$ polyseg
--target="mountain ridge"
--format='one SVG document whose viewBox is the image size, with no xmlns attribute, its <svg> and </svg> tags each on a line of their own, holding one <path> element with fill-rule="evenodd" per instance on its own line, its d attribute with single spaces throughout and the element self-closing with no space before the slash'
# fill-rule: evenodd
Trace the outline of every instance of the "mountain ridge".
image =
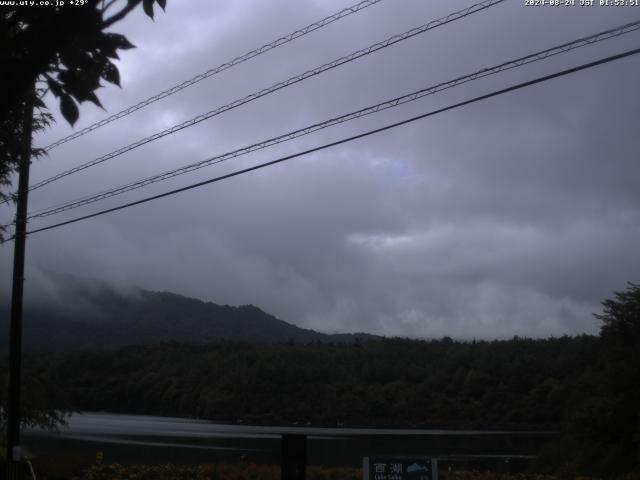
<svg viewBox="0 0 640 480">
<path fill-rule="evenodd" d="M 55 276 L 55 289 L 51 288 L 37 300 L 25 302 L 23 343 L 25 351 L 60 351 L 74 349 L 98 349 L 176 341 L 188 343 L 204 343 L 226 340 L 253 343 L 347 343 L 380 338 L 366 333 L 350 333 L 328 334 L 300 327 L 280 319 L 253 305 L 232 306 L 219 304 L 165 291 L 151 291 L 136 287 L 119 290 L 103 281 L 84 279 L 63 274 Z M 0 327 L 8 333 L 9 302 L 0 302 L 0 309 L 3 313 Z M 6 351 L 7 345 L 0 345 L 0 351 Z"/>
</svg>

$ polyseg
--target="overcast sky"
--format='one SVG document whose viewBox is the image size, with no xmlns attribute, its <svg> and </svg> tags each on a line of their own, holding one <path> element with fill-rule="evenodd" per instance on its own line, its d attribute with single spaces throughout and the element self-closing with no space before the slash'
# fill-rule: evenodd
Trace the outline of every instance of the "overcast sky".
<svg viewBox="0 0 640 480">
<path fill-rule="evenodd" d="M 325 332 L 365 332 L 414 337 L 503 338 L 515 335 L 539 337 L 598 332 L 599 303 L 630 281 L 640 282 L 640 170 L 639 153 L 640 59 L 636 56 L 431 117 L 390 131 L 157 201 L 28 237 L 26 290 L 37 288 L 41 272 L 51 270 L 155 290 L 166 290 L 222 304 L 253 304 L 289 322 Z M 640 18 L 640 7 L 526 7 L 523 0 L 508 0 L 502 4 L 418 36 L 258 100 L 33 192 L 29 200 L 32 211 L 219 154 L 319 121 Z M 474 3 L 467 0 L 385 0 L 379 4 L 204 81 L 154 105 L 56 149 L 32 166 L 31 184 L 314 67 Z M 139 10 L 114 27 L 138 47 L 121 54 L 122 89 L 108 86 L 97 93 L 110 114 L 356 2 L 348 0 L 299 1 L 289 0 L 169 0 L 166 13 L 157 12 L 154 23 Z M 185 185 L 391 123 L 516 83 L 639 46 L 640 34 L 636 32 L 443 92 L 406 105 L 76 210 L 30 223 L 35 228 Z M 107 113 L 85 103 L 74 131 L 63 119 L 35 141 L 43 146 L 104 117 Z M 12 246 L 0 246 L 4 290 L 10 282 Z M 3 205 L 0 216 L 10 220 L 12 211 Z"/>
</svg>

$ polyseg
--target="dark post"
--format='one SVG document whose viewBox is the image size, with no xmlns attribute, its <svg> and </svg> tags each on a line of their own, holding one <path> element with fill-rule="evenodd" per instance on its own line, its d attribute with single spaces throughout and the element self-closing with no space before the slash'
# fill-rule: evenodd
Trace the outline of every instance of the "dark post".
<svg viewBox="0 0 640 480">
<path fill-rule="evenodd" d="M 306 435 L 294 434 L 283 434 L 282 439 L 281 480 L 305 480 L 306 476 Z"/>
<path fill-rule="evenodd" d="M 32 88 L 27 95 L 23 113 L 21 133 L 23 138 L 24 146 L 18 169 L 19 175 L 17 200 L 12 291 L 11 307 L 9 369 L 8 403 L 7 414 L 7 461 L 9 478 L 17 478 L 19 474 L 21 454 L 20 449 L 20 401 L 21 379 L 22 325 L 23 290 L 25 251 L 30 158 L 31 154 L 31 142 L 33 115 L 33 97 L 36 92 Z"/>
</svg>

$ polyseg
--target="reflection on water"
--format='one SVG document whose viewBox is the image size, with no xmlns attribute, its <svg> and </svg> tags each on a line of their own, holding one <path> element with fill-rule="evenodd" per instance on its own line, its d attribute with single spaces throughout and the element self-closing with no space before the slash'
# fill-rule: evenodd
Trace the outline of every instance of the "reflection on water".
<svg viewBox="0 0 640 480">
<path fill-rule="evenodd" d="M 314 465 L 337 466 L 341 465 L 360 466 L 363 456 L 384 455 L 425 455 L 449 458 L 451 462 L 460 461 L 453 457 L 463 456 L 485 462 L 509 463 L 509 470 L 526 465 L 537 452 L 542 444 L 552 436 L 552 432 L 525 432 L 462 430 L 359 429 L 341 428 L 274 427 L 220 424 L 198 420 L 174 418 L 96 413 L 73 414 L 67 426 L 56 433 L 28 429 L 24 434 L 24 446 L 34 455 L 58 455 L 69 453 L 95 458 L 96 452 L 104 452 L 104 461 L 124 464 L 165 463 L 187 464 L 250 461 L 257 463 L 278 463 L 280 458 L 280 439 L 282 434 L 291 433 L 308 435 L 308 463 Z"/>
</svg>

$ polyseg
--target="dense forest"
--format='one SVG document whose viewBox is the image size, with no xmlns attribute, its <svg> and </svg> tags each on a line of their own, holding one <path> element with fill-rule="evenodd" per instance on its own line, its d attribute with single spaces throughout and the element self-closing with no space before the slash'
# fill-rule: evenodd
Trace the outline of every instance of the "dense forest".
<svg viewBox="0 0 640 480">
<path fill-rule="evenodd" d="M 64 354 L 29 356 L 28 363 L 42 378 L 59 379 L 60 391 L 56 406 L 69 409 L 199 417 L 213 420 L 258 423 L 310 423 L 316 425 L 437 426 L 495 428 L 531 428 L 558 429 L 567 412 L 592 386 L 592 379 L 597 366 L 597 338 L 584 336 L 575 338 L 458 343 L 448 339 L 426 342 L 396 339 L 346 345 L 292 344 L 268 345 L 226 342 L 201 345 L 172 343 L 124 348 L 114 351 L 83 351 Z"/>
<path fill-rule="evenodd" d="M 204 345 L 176 343 L 127 347 L 110 351 L 82 351 L 30 355 L 26 358 L 25 393 L 26 399 L 46 399 L 47 406 L 71 410 L 167 415 L 256 424 L 308 424 L 316 425 L 433 427 L 554 430 L 564 432 L 541 453 L 541 468 L 565 468 L 572 472 L 597 473 L 609 472 L 612 464 L 628 472 L 637 460 L 633 437 L 638 420 L 637 404 L 613 405 L 629 395 L 612 395 L 604 343 L 600 337 L 580 336 L 538 340 L 516 338 L 506 341 L 456 342 L 448 338 L 435 341 L 392 339 L 344 344 L 253 344 L 223 341 Z M 615 412 L 631 426 L 626 437 L 610 417 Z"/>
</svg>

